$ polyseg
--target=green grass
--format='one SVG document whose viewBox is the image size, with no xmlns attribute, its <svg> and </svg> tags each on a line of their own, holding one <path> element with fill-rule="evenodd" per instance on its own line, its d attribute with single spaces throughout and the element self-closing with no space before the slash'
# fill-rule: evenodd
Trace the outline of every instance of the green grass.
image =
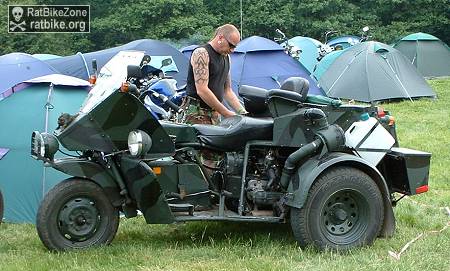
<svg viewBox="0 0 450 271">
<path fill-rule="evenodd" d="M 389 110 L 396 118 L 398 136 L 401 146 L 431 152 L 433 155 L 430 176 L 430 192 L 400 201 L 395 210 L 397 221 L 397 228 L 394 237 L 387 239 L 377 239 L 373 246 L 354 250 L 344 254 L 340 254 L 330 251 L 320 253 L 309 249 L 302 250 L 297 247 L 288 225 L 280 225 L 200 222 L 172 225 L 146 225 L 143 218 L 123 219 L 116 237 L 110 246 L 79 251 L 60 253 L 48 252 L 41 243 L 33 225 L 18 225 L 3 223 L 0 227 L 0 270 L 175 270 L 384 270 L 450 270 L 450 228 L 440 233 L 428 233 L 427 232 L 441 229 L 450 219 L 439 207 L 450 206 L 450 175 L 446 167 L 450 165 L 450 78 L 429 81 L 439 98 L 435 100 L 426 99 L 384 104 L 385 109 Z M 427 233 L 408 248 L 398 261 L 387 254 L 389 250 L 397 252 L 408 242 L 422 233 Z"/>
</svg>

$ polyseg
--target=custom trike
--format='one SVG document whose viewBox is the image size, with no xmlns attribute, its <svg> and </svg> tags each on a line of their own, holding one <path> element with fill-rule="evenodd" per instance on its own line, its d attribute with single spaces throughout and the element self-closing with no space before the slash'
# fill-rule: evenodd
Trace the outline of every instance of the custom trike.
<svg viewBox="0 0 450 271">
<path fill-rule="evenodd" d="M 320 249 L 328 248 L 342 250 L 371 244 L 377 236 L 391 236 L 396 225 L 392 208 L 401 194 L 412 195 L 427 191 L 430 157 L 428 153 L 398 147 L 394 122 L 384 111 L 370 106 L 313 104 L 307 94 L 308 82 L 301 78 L 290 78 L 282 85 L 282 89 L 266 90 L 249 86 L 242 86 L 240 92 L 249 115 L 239 115 L 221 120 L 219 125 L 190 125 L 173 122 L 157 121 L 142 103 L 146 84 L 137 87 L 129 82 L 138 82 L 135 71 L 142 68 L 142 52 L 128 52 L 117 55 L 111 62 L 121 65 L 106 65 L 101 71 L 97 82 L 79 111 L 70 122 L 64 123 L 53 133 L 32 132 L 31 153 L 34 158 L 44 161 L 44 165 L 74 176 L 59 183 L 47 193 L 38 210 L 37 229 L 40 239 L 49 250 L 78 249 L 110 243 L 117 232 L 120 211 L 126 218 L 135 217 L 141 212 L 147 223 L 170 223 L 192 221 L 216 221 L 290 223 L 295 238 L 301 247 L 311 245 Z M 76 156 L 54 157 L 61 145 L 70 151 L 77 152 Z"/>
</svg>

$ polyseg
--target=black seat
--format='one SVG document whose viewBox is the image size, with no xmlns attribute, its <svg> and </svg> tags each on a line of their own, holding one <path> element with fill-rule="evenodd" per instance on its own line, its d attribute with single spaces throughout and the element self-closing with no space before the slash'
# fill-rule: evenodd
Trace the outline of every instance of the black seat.
<svg viewBox="0 0 450 271">
<path fill-rule="evenodd" d="M 277 98 L 281 98 L 282 99 L 300 103 L 304 101 L 305 100 L 303 96 L 295 92 L 289 91 L 290 90 L 276 89 L 272 89 L 267 92 L 267 99 L 269 100 Z"/>
<path fill-rule="evenodd" d="M 304 78 L 300 77 L 290 77 L 283 82 L 280 88 L 280 89 L 287 90 L 295 92 L 299 94 L 303 97 L 304 100 L 306 100 L 309 89 L 309 81 Z"/>
<path fill-rule="evenodd" d="M 309 88 L 309 83 L 306 79 L 299 77 L 290 77 L 284 81 L 280 88 L 281 89 L 276 89 L 270 90 L 267 94 L 267 99 L 269 100 L 275 98 L 280 98 L 296 102 L 302 102 L 306 101 Z"/>
<path fill-rule="evenodd" d="M 302 105 L 302 103 L 306 101 L 309 88 L 309 83 L 306 79 L 299 77 L 290 77 L 281 85 L 281 89 L 276 89 L 270 90 L 267 94 L 267 101 L 270 112 L 273 117 L 277 117 L 288 114 L 298 109 L 298 107 Z"/>
<path fill-rule="evenodd" d="M 237 115 L 226 119 L 225 119 L 217 125 L 205 125 L 199 124 L 193 125 L 198 132 L 198 137 L 204 144 L 226 151 L 243 150 L 247 141 L 253 140 L 271 140 L 273 133 L 273 118 L 254 118 Z"/>
</svg>

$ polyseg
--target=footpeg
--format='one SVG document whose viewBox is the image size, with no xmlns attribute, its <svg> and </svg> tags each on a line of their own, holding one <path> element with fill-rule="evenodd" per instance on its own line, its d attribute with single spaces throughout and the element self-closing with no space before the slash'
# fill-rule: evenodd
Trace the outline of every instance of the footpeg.
<svg viewBox="0 0 450 271">
<path fill-rule="evenodd" d="M 169 204 L 169 206 L 172 212 L 188 212 L 192 217 L 194 210 L 194 206 L 191 204 Z"/>
</svg>

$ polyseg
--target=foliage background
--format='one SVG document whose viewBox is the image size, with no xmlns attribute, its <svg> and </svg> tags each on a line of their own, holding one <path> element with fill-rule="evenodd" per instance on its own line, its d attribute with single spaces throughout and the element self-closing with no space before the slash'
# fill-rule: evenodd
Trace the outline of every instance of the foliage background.
<svg viewBox="0 0 450 271">
<path fill-rule="evenodd" d="M 88 1 L 84 0 L 0 0 L 0 55 L 12 52 L 41 53 L 48 53 L 60 55 L 69 55 L 79 52 L 88 52 L 107 48 L 123 44 L 133 40 L 146 38 L 166 41 L 176 47 L 206 42 L 211 36 L 217 26 L 226 23 L 232 23 L 240 27 L 240 0 L 221 1 L 217 0 L 136 0 L 125 1 L 117 0 L 104 1 L 96 0 Z M 307 36 L 323 41 L 325 31 L 335 30 L 342 34 L 359 35 L 363 26 L 370 26 L 372 39 L 389 44 L 410 33 L 423 32 L 431 34 L 450 44 L 450 5 L 448 0 L 276 0 L 242 0 L 243 22 L 242 26 L 243 38 L 254 35 L 273 39 L 276 34 L 275 29 L 279 28 L 289 36 Z M 8 34 L 7 29 L 8 4 L 89 4 L 91 8 L 91 32 L 87 34 L 72 33 L 20 34 Z"/>
</svg>

